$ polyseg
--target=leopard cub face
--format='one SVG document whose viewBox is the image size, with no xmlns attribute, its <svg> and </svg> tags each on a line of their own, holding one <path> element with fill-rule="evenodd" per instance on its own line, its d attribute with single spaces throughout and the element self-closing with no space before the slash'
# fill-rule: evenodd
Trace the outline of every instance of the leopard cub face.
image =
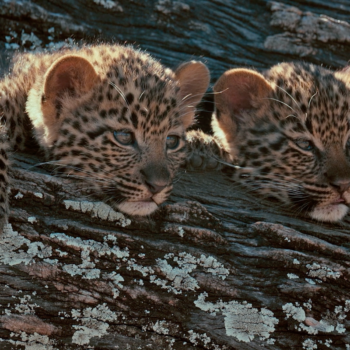
<svg viewBox="0 0 350 350">
<path fill-rule="evenodd" d="M 224 73 L 215 86 L 216 115 L 213 121 L 216 137 L 225 144 L 226 148 L 238 166 L 233 172 L 232 179 L 263 198 L 272 198 L 296 215 L 308 216 L 316 220 L 332 222 L 342 220 L 347 213 L 350 202 L 350 71 L 335 72 L 309 64 L 284 63 L 273 67 L 263 75 L 251 70 L 243 69 L 234 69 Z"/>
<path fill-rule="evenodd" d="M 82 180 L 114 208 L 131 215 L 148 215 L 157 209 L 159 205 L 167 199 L 172 189 L 172 181 L 177 170 L 186 157 L 185 131 L 193 122 L 195 107 L 202 97 L 209 83 L 209 74 L 207 68 L 201 63 L 193 61 L 182 65 L 174 72 L 164 67 L 147 55 L 127 47 L 103 45 L 98 45 L 52 58 L 43 56 L 43 61 L 49 61 L 42 78 L 38 79 L 29 93 L 26 109 L 34 126 L 35 136 L 46 153 L 47 157 L 58 171 Z"/>
</svg>

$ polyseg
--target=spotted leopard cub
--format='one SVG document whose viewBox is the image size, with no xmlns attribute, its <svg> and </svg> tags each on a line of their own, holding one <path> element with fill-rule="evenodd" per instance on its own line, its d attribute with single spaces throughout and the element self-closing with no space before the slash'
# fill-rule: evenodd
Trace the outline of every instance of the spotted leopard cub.
<svg viewBox="0 0 350 350">
<path fill-rule="evenodd" d="M 335 72 L 310 64 L 283 63 L 275 66 L 262 75 L 255 71 L 244 69 L 233 69 L 224 73 L 214 86 L 216 111 L 212 121 L 215 137 L 208 143 L 208 153 L 219 152 L 224 159 L 238 166 L 233 170 L 232 179 L 241 184 L 252 192 L 267 198 L 273 198 L 292 211 L 293 215 L 304 215 L 320 221 L 336 222 L 342 219 L 348 213 L 350 198 L 350 70 Z"/>
<path fill-rule="evenodd" d="M 209 72 L 203 63 L 193 61 L 182 65 L 174 72 L 166 68 L 146 54 L 128 47 L 113 45 L 99 45 L 49 54 L 22 54 L 15 61 L 11 73 L 0 82 L 0 109 L 3 125 L 0 130 L 0 219 L 4 221 L 8 211 L 7 187 L 9 182 L 8 173 L 8 148 L 24 150 L 26 141 L 34 136 L 50 161 L 59 172 L 63 172 L 83 180 L 116 209 L 132 215 L 148 215 L 157 209 L 158 205 L 165 201 L 171 192 L 173 175 L 186 157 L 186 129 L 192 124 L 196 105 L 206 91 L 209 81 Z"/>
</svg>

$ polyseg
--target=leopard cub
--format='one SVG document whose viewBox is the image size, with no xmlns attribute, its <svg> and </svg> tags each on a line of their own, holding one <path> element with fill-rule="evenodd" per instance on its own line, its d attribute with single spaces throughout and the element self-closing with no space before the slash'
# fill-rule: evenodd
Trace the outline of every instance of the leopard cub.
<svg viewBox="0 0 350 350">
<path fill-rule="evenodd" d="M 195 140 L 201 146 L 198 152 L 203 156 L 219 155 L 225 161 L 235 164 L 230 176 L 235 182 L 240 184 L 252 193 L 260 195 L 262 198 L 273 199 L 296 215 L 306 216 L 318 221 L 333 222 L 343 219 L 349 210 L 350 194 L 350 69 L 336 72 L 307 63 L 282 63 L 261 74 L 255 71 L 246 69 L 233 69 L 224 73 L 214 86 L 216 111 L 213 116 L 212 123 L 215 136 Z M 197 151 L 192 149 L 193 155 Z"/>
<path fill-rule="evenodd" d="M 26 141 L 34 137 L 56 170 L 85 181 L 114 208 L 131 215 L 149 215 L 170 195 L 174 174 L 186 157 L 186 130 L 193 122 L 196 105 L 201 99 L 209 84 L 209 72 L 203 63 L 193 61 L 183 64 L 174 72 L 164 67 L 148 55 L 130 47 L 115 45 L 97 45 L 47 54 L 20 54 L 14 61 L 11 73 L 0 81 L 0 112 L 3 124 L 0 130 L 0 224 L 5 223 L 8 210 L 8 149 L 24 150 Z"/>
</svg>

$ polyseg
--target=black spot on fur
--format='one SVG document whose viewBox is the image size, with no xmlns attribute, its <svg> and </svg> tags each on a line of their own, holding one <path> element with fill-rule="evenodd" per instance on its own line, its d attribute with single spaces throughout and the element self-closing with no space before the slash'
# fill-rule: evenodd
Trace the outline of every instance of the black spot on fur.
<svg viewBox="0 0 350 350">
<path fill-rule="evenodd" d="M 78 144 L 78 146 L 85 147 L 87 147 L 89 145 L 88 140 L 84 137 L 82 138 L 81 139 Z"/>
<path fill-rule="evenodd" d="M 111 108 L 110 110 L 109 108 L 108 114 L 109 116 L 113 115 L 117 115 L 118 113 L 118 109 L 116 108 Z"/>
<path fill-rule="evenodd" d="M 256 159 L 257 159 L 261 156 L 257 153 L 250 152 L 246 154 L 246 158 L 251 160 Z"/>
<path fill-rule="evenodd" d="M 67 136 L 69 132 L 67 129 L 61 129 L 60 131 L 60 135 L 61 134 L 65 136 Z"/>
<path fill-rule="evenodd" d="M 138 127 L 138 118 L 136 114 L 136 113 L 133 112 L 131 115 L 131 121 L 135 129 Z"/>
<path fill-rule="evenodd" d="M 131 93 L 130 93 L 126 95 L 126 101 L 128 105 L 131 105 L 133 103 L 134 99 L 134 95 Z"/>
<path fill-rule="evenodd" d="M 305 124 L 306 127 L 311 134 L 313 134 L 313 126 L 312 121 L 311 119 L 313 118 L 307 118 Z"/>
<path fill-rule="evenodd" d="M 81 132 L 82 132 L 80 123 L 78 121 L 74 121 L 72 124 L 73 128 Z"/>
<path fill-rule="evenodd" d="M 17 144 L 21 144 L 23 140 L 24 139 L 20 136 L 17 136 L 16 138 L 16 142 Z"/>
<path fill-rule="evenodd" d="M 2 159 L 0 159 L 0 168 L 1 170 L 5 170 L 6 169 L 6 165 Z"/>
<path fill-rule="evenodd" d="M 259 152 L 264 155 L 268 155 L 270 152 L 270 150 L 266 147 L 264 146 L 259 148 Z"/>
<path fill-rule="evenodd" d="M 128 123 L 128 121 L 125 117 L 125 115 L 128 110 L 128 108 L 124 107 L 123 106 L 120 117 L 118 120 L 122 123 Z"/>
<path fill-rule="evenodd" d="M 70 135 L 68 139 L 67 145 L 68 147 L 72 147 L 75 141 L 76 137 L 75 135 Z"/>
<path fill-rule="evenodd" d="M 270 174 L 271 168 L 268 166 L 263 166 L 265 167 L 261 168 L 260 173 L 264 175 L 268 174 L 269 172 Z"/>
<path fill-rule="evenodd" d="M 81 151 L 79 150 L 71 150 L 71 155 L 76 156 L 77 156 L 81 155 Z"/>
<path fill-rule="evenodd" d="M 106 118 L 106 114 L 107 114 L 106 110 L 101 110 L 99 114 L 101 117 L 101 118 L 105 119 Z"/>
<path fill-rule="evenodd" d="M 278 151 L 280 150 L 285 142 L 285 139 L 282 137 L 280 138 L 276 141 L 270 144 L 270 146 L 273 150 Z"/>
<path fill-rule="evenodd" d="M 62 109 L 62 104 L 58 101 L 57 100 L 55 105 L 56 113 L 56 119 L 59 119 Z"/>
<path fill-rule="evenodd" d="M 97 129 L 96 130 L 85 133 L 89 136 L 89 138 L 93 140 L 94 139 L 95 139 L 99 136 L 103 134 L 105 131 L 106 133 L 107 127 L 101 127 Z"/>
</svg>

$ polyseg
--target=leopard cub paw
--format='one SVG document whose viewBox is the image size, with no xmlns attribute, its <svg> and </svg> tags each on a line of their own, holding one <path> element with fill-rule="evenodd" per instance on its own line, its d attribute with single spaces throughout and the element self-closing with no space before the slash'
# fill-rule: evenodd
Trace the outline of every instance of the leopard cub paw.
<svg viewBox="0 0 350 350">
<path fill-rule="evenodd" d="M 187 132 L 188 150 L 188 155 L 186 161 L 186 168 L 189 170 L 220 170 L 224 167 L 225 159 L 225 152 L 221 146 L 216 140 L 213 136 L 206 134 L 198 130 Z"/>
</svg>

